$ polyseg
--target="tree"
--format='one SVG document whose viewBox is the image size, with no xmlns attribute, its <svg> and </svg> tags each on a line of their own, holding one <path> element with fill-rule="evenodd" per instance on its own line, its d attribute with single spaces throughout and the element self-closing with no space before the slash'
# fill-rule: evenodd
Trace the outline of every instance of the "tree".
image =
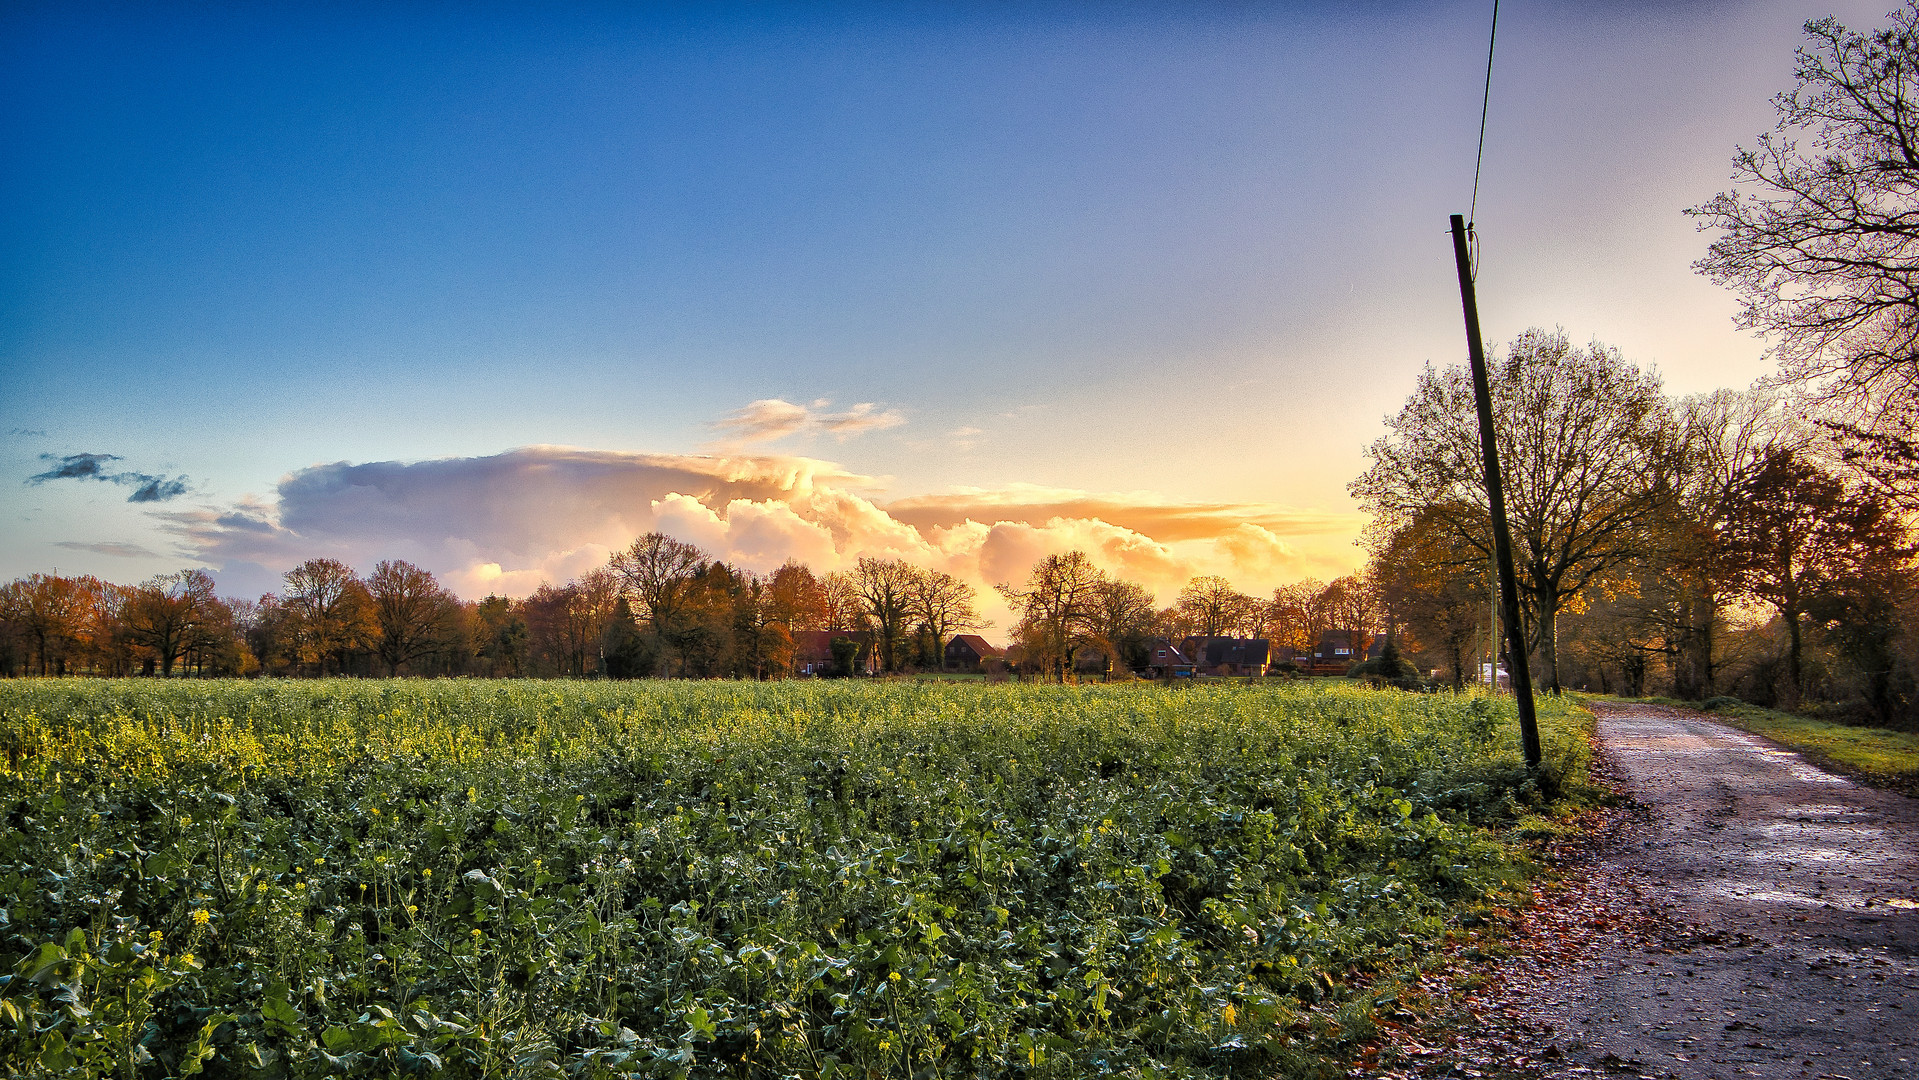
<svg viewBox="0 0 1919 1080">
<path fill-rule="evenodd" d="M 191 569 L 155 577 L 132 591 L 120 610 L 124 631 L 132 642 L 151 650 L 163 677 L 170 676 L 176 662 L 191 649 L 204 646 L 209 635 L 222 621 L 213 580 L 203 571 Z"/>
<path fill-rule="evenodd" d="M 1741 296 L 1740 326 L 1772 336 L 1774 354 L 1788 376 L 1824 383 L 1832 393 L 1859 404 L 1912 399 L 1919 390 L 1919 113 L 1915 113 L 1914 86 L 1919 79 L 1919 7 L 1909 3 L 1892 13 L 1890 25 L 1867 34 L 1855 33 L 1830 17 L 1805 24 L 1808 43 L 1797 51 L 1796 86 L 1772 99 L 1778 122 L 1752 149 L 1738 148 L 1733 159 L 1735 188 L 1689 211 L 1706 228 L 1722 232 L 1695 268 Z"/>
<path fill-rule="evenodd" d="M 1253 598 L 1235 589 L 1227 579 L 1217 576 L 1202 576 L 1190 580 L 1181 591 L 1175 603 L 1181 618 L 1196 634 L 1209 637 L 1230 635 L 1243 627 L 1258 603 Z"/>
<path fill-rule="evenodd" d="M 404 561 L 380 561 L 365 583 L 371 598 L 378 637 L 375 651 L 387 665 L 389 676 L 397 675 L 400 666 L 442 648 L 451 626 L 452 608 L 458 603 L 437 581 L 432 573 Z"/>
<path fill-rule="evenodd" d="M 995 587 L 1021 618 L 1013 634 L 1029 662 L 1052 670 L 1062 683 L 1080 648 L 1089 643 L 1097 615 L 1100 590 L 1106 579 L 1083 552 L 1073 551 L 1045 557 L 1032 568 L 1024 590 L 1007 583 Z"/>
<path fill-rule="evenodd" d="M 1534 329 L 1519 335 L 1489 373 L 1497 444 L 1505 474 L 1505 496 L 1521 598 L 1529 618 L 1531 647 L 1543 656 L 1551 690 L 1560 691 L 1555 640 L 1557 616 L 1567 600 L 1601 575 L 1642 552 L 1646 528 L 1659 508 L 1662 472 L 1673 464 L 1671 419 L 1656 376 L 1641 372 L 1606 345 L 1573 348 L 1563 334 Z M 1374 463 L 1349 489 L 1375 515 L 1376 525 L 1390 532 L 1426 508 L 1462 541 L 1491 557 L 1490 521 L 1471 378 L 1463 366 L 1436 371 L 1429 366 L 1400 414 L 1388 420 L 1389 433 L 1368 448 Z"/>
<path fill-rule="evenodd" d="M 619 577 L 624 593 L 638 614 L 646 619 L 654 635 L 669 643 L 681 636 L 681 620 L 696 579 L 708 561 L 706 553 L 694 545 L 680 541 L 657 531 L 639 537 L 628 548 L 612 556 L 609 567 Z"/>
<path fill-rule="evenodd" d="M 1876 565 L 1890 552 L 1903 551 L 1904 529 L 1883 502 L 1848 490 L 1842 481 L 1798 451 L 1779 450 L 1769 454 L 1762 468 L 1741 487 L 1723 536 L 1727 563 L 1737 586 L 1747 595 L 1775 608 L 1788 632 L 1789 704 L 1795 704 L 1805 690 L 1802 622 L 1814 606 L 1874 578 Z"/>
<path fill-rule="evenodd" d="M 297 663 L 312 664 L 317 674 L 324 674 L 329 661 L 343 671 L 348 654 L 365 647 L 376 631 L 372 616 L 372 604 L 365 587 L 346 564 L 334 559 L 319 558 L 306 561 L 284 575 L 283 602 L 293 640 L 293 653 Z"/>
<path fill-rule="evenodd" d="M 35 574 L 9 584 L 5 599 L 10 618 L 20 626 L 28 640 L 34 663 L 40 675 L 65 674 L 69 654 L 85 635 L 89 601 L 88 590 L 79 579 L 41 574 Z"/>
<path fill-rule="evenodd" d="M 873 627 L 883 672 L 899 671 L 901 647 L 906 636 L 908 618 L 912 614 L 923 571 L 901 560 L 894 558 L 860 558 L 851 576 L 851 584 L 862 602 Z"/>
<path fill-rule="evenodd" d="M 789 560 L 773 572 L 768 582 L 769 616 L 784 627 L 789 637 L 795 631 L 818 631 L 832 628 L 827 613 L 826 588 L 809 568 L 793 560 Z"/>
<path fill-rule="evenodd" d="M 1153 594 L 1143 586 L 1129 581 L 1108 579 L 1096 585 L 1091 628 L 1094 643 L 1107 658 L 1107 672 L 1109 676 L 1115 661 L 1133 669 L 1142 666 L 1147 658 L 1147 645 L 1156 613 Z"/>
<path fill-rule="evenodd" d="M 1309 652 L 1317 645 L 1323 633 L 1330 628 L 1330 619 L 1324 601 L 1326 586 L 1318 580 L 1309 578 L 1296 583 L 1276 588 L 1265 614 L 1269 633 L 1277 646 Z"/>
<path fill-rule="evenodd" d="M 1419 647 L 1419 651 L 1448 671 L 1453 689 L 1461 689 L 1479 653 L 1478 645 L 1488 627 L 1487 560 L 1478 549 L 1463 541 L 1457 532 L 1445 526 L 1442 515 L 1424 509 L 1390 534 L 1374 555 L 1372 575 L 1379 584 L 1380 592 Z"/>
<path fill-rule="evenodd" d="M 1379 608 L 1377 594 L 1371 583 L 1356 575 L 1345 575 L 1328 584 L 1314 603 L 1324 612 L 1330 628 L 1346 631 L 1356 660 L 1363 661 L 1369 648 L 1371 635 L 1378 621 Z"/>
<path fill-rule="evenodd" d="M 919 573 L 910 593 L 908 605 L 911 616 L 917 619 L 930 639 L 930 646 L 935 665 L 943 661 L 943 650 L 948 639 L 954 634 L 982 627 L 976 605 L 976 593 L 972 586 L 942 571 L 924 570 Z"/>
<path fill-rule="evenodd" d="M 496 676 L 502 674 L 518 677 L 523 673 L 529 629 L 522 607 L 505 596 L 489 595 L 477 603 L 475 611 L 477 648 L 480 658 L 487 663 L 487 674 Z"/>
</svg>

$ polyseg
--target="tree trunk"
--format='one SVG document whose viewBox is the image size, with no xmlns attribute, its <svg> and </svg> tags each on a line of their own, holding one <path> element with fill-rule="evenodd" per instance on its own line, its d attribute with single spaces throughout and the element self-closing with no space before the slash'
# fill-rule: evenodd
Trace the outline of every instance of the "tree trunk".
<svg viewBox="0 0 1919 1080">
<path fill-rule="evenodd" d="M 1790 687 L 1790 697 L 1788 707 L 1797 707 L 1803 696 L 1802 667 L 1802 640 L 1799 614 L 1796 609 L 1789 609 L 1783 613 L 1788 626 L 1789 636 L 1788 676 Z"/>
</svg>

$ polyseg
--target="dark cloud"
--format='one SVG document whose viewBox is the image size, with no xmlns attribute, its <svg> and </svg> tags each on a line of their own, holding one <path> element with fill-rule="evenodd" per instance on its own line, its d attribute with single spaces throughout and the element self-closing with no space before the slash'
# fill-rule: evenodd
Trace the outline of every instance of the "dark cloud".
<svg viewBox="0 0 1919 1080">
<path fill-rule="evenodd" d="M 107 480 L 111 478 L 105 467 L 108 463 L 122 460 L 118 455 L 85 453 L 61 457 L 49 454 L 40 454 L 41 461 L 57 462 L 54 467 L 42 473 L 29 477 L 29 482 L 38 484 L 61 479 L 94 479 Z"/>
<path fill-rule="evenodd" d="M 185 494 L 188 490 L 185 477 L 169 478 L 128 473 L 121 476 L 137 478 L 138 486 L 126 501 L 136 503 L 165 501 Z M 117 482 L 129 482 L 116 478 Z"/>
<path fill-rule="evenodd" d="M 46 471 L 29 477 L 27 482 L 36 485 L 55 480 L 94 480 L 135 488 L 126 501 L 133 503 L 163 502 L 185 494 L 190 490 L 186 476 L 170 477 L 133 471 L 113 471 L 108 468 L 109 464 L 123 460 L 119 455 L 96 453 L 80 453 L 69 455 L 40 454 L 40 460 L 54 464 Z"/>
</svg>

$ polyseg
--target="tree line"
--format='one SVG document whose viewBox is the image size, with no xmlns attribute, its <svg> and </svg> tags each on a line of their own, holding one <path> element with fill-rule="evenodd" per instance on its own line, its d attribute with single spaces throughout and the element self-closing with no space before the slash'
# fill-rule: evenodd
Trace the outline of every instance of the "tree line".
<svg viewBox="0 0 1919 1080">
<path fill-rule="evenodd" d="M 381 561 L 364 577 L 340 560 L 314 557 L 285 573 L 280 591 L 249 600 L 219 597 L 207 572 L 193 568 L 124 586 L 88 576 L 31 575 L 0 586 L 0 675 L 388 676 L 784 678 L 797 673 L 807 632 L 843 638 L 880 673 L 938 670 L 952 636 L 984 628 L 974 587 L 954 575 L 891 558 L 864 558 L 848 571 L 820 574 L 795 561 L 762 575 L 728 565 L 692 544 L 651 532 L 611 557 L 607 564 L 561 585 L 545 584 L 525 598 L 458 599 L 427 570 L 400 560 Z M 1373 591 L 1358 576 L 1286 586 L 1265 599 L 1242 593 L 1220 576 L 1195 577 L 1162 609 L 1146 586 L 1103 573 L 1080 551 L 1040 559 L 1024 584 L 998 587 L 1017 615 L 1006 657 L 1017 670 L 1060 678 L 1088 671 L 1114 674 L 1141 667 L 1154 637 L 1262 635 L 1304 650 L 1330 627 L 1360 632 L 1374 621 Z"/>
<path fill-rule="evenodd" d="M 1515 338 L 1489 372 L 1518 581 L 1535 680 L 1553 693 L 1568 685 L 1638 695 L 1653 691 L 1696 700 L 1729 693 L 1768 705 L 1838 703 L 1882 724 L 1912 718 L 1919 661 L 1919 591 L 1908 515 L 1892 491 L 1850 457 L 1808 402 L 1765 387 L 1670 399 L 1657 378 L 1602 344 L 1575 346 L 1561 333 L 1534 329 Z M 1429 369 L 1371 451 L 1372 465 L 1350 488 L 1372 513 L 1370 578 L 1389 623 L 1401 630 L 1401 650 L 1459 684 L 1488 653 L 1492 580 L 1490 526 L 1470 380 L 1465 368 Z"/>
</svg>

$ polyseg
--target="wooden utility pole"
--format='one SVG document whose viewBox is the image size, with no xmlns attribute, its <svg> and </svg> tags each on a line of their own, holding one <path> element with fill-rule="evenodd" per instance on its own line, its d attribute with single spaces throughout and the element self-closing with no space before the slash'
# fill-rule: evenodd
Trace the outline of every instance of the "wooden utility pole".
<svg viewBox="0 0 1919 1080">
<path fill-rule="evenodd" d="M 1489 496 L 1502 611 L 1508 646 L 1511 681 L 1518 707 L 1524 755 L 1529 768 L 1537 769 L 1544 759 L 1538 732 L 1527 648 L 1524 639 L 1509 528 L 1506 515 L 1486 364 L 1464 219 L 1455 213 L 1450 221 L 1468 340 L 1470 362 L 1478 414 L 1485 478 Z M 1496 686 L 1497 655 L 1495 650 L 1492 675 Z"/>
</svg>

